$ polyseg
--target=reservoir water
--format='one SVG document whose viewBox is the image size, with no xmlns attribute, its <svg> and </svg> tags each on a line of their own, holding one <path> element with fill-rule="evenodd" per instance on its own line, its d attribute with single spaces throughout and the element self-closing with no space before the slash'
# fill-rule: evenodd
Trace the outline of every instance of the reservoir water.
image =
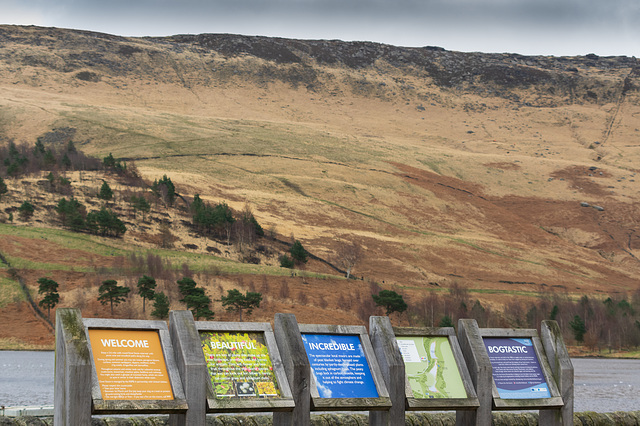
<svg viewBox="0 0 640 426">
<path fill-rule="evenodd" d="M 575 376 L 575 412 L 588 411 L 604 412 L 621 411 L 632 411 L 640 409 L 640 359 L 572 359 Z M 54 352 L 13 351 L 0 351 L 0 406 L 7 407 L 25 405 L 53 405 L 54 373 Z"/>
</svg>

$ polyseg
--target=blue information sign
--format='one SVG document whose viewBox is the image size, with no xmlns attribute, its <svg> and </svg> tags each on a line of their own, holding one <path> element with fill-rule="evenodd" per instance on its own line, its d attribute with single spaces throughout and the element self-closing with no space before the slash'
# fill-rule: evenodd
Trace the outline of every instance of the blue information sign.
<svg viewBox="0 0 640 426">
<path fill-rule="evenodd" d="M 311 367 L 311 372 L 314 377 L 320 398 L 378 398 L 378 393 L 358 335 L 336 335 L 314 334 L 301 334 Z"/>
<path fill-rule="evenodd" d="M 493 376 L 500 398 L 505 399 L 524 399 L 551 398 L 550 392 L 534 348 L 532 340 L 528 338 L 509 338 L 485 337 L 483 340 L 492 366 Z"/>
</svg>

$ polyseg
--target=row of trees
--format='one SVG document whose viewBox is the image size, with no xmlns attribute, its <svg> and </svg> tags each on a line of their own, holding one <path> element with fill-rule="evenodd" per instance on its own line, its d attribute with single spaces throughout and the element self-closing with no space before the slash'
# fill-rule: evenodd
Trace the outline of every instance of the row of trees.
<svg viewBox="0 0 640 426">
<path fill-rule="evenodd" d="M 205 293 L 204 288 L 198 287 L 196 282 L 191 277 L 184 277 L 177 281 L 182 298 L 180 299 L 193 314 L 197 320 L 202 318 L 209 320 L 213 319 L 215 313 L 210 310 L 211 299 Z M 153 301 L 153 307 L 152 316 L 161 319 L 167 319 L 170 306 L 169 297 L 162 292 L 156 292 L 156 280 L 152 277 L 144 275 L 137 282 L 137 293 L 143 300 L 143 314 L 146 310 L 146 301 Z M 222 306 L 228 311 L 238 313 L 241 322 L 243 318 L 243 313 L 250 315 L 254 309 L 259 307 L 262 300 L 261 293 L 248 291 L 243 295 L 237 288 L 227 291 L 227 296 L 221 296 Z M 118 285 L 117 280 L 104 280 L 98 290 L 99 294 L 97 300 L 103 305 L 109 304 L 111 315 L 115 314 L 113 309 L 128 298 L 131 291 L 130 287 Z M 39 285 L 38 293 L 43 296 L 38 305 L 46 310 L 50 319 L 50 310 L 58 304 L 60 299 L 57 282 L 47 277 L 42 277 L 37 281 Z"/>
<path fill-rule="evenodd" d="M 213 319 L 214 313 L 210 309 L 211 299 L 205 293 L 204 289 L 197 286 L 196 282 L 190 277 L 184 277 L 177 282 L 179 286 L 179 290 L 183 297 L 180 301 L 186 303 L 187 309 L 191 310 L 196 320 L 203 318 L 208 320 Z M 227 290 L 227 296 L 222 296 L 220 300 L 223 306 L 227 311 L 239 313 L 239 320 L 243 322 L 243 313 L 250 315 L 254 309 L 259 307 L 262 300 L 262 293 L 247 291 L 244 295 L 237 289 Z"/>
<path fill-rule="evenodd" d="M 565 294 L 553 293 L 525 304 L 517 299 L 507 304 L 502 311 L 496 311 L 476 300 L 472 299 L 467 289 L 454 283 L 445 294 L 438 292 L 429 292 L 421 298 L 413 301 L 407 310 L 410 320 L 414 323 L 429 326 L 454 326 L 459 318 L 472 318 L 477 320 L 480 327 L 498 327 L 539 328 L 541 321 L 546 319 L 557 320 L 566 340 L 584 344 L 594 350 L 600 350 L 605 348 L 620 349 L 640 346 L 640 290 L 635 292 L 630 300 L 624 296 L 608 297 L 603 300 L 584 296 L 576 300 Z"/>
<path fill-rule="evenodd" d="M 214 204 L 207 203 L 202 200 L 199 194 L 196 194 L 191 202 L 190 209 L 193 226 L 201 233 L 214 238 L 225 239 L 227 244 L 231 244 L 232 237 L 238 245 L 241 251 L 245 245 L 253 245 L 256 239 L 264 236 L 264 231 L 256 219 L 248 205 L 236 215 L 233 211 L 225 202 Z"/>
<path fill-rule="evenodd" d="M 71 141 L 56 147 L 50 146 L 46 148 L 40 137 L 33 147 L 26 144 L 16 145 L 13 141 L 9 141 L 6 145 L 0 147 L 0 177 L 16 177 L 40 172 L 44 170 L 98 170 L 102 168 L 100 160 L 86 155 L 76 149 L 75 144 Z"/>
<path fill-rule="evenodd" d="M 103 236 L 111 236 L 118 237 L 122 235 L 126 232 L 126 226 L 114 211 L 103 206 L 99 211 L 92 211 L 87 213 L 86 207 L 76 199 L 72 197 L 68 200 L 65 198 L 60 199 L 56 207 L 56 211 L 62 224 L 73 231 L 80 232 L 84 231 Z"/>
<path fill-rule="evenodd" d="M 154 300 L 154 308 L 152 316 L 162 319 L 168 317 L 169 307 L 169 299 L 163 292 L 155 292 L 156 284 L 155 279 L 144 275 L 138 281 L 137 287 L 138 293 L 143 299 L 143 313 L 145 309 L 146 300 Z M 98 290 L 99 294 L 97 299 L 101 304 L 105 305 L 109 304 L 111 313 L 113 315 L 115 307 L 128 298 L 131 288 L 124 286 L 119 286 L 116 280 L 104 280 Z M 39 285 L 38 289 L 38 293 L 43 296 L 39 303 L 40 307 L 47 309 L 49 319 L 50 317 L 50 310 L 58 304 L 60 299 L 57 282 L 47 277 L 43 277 L 37 280 Z"/>
</svg>

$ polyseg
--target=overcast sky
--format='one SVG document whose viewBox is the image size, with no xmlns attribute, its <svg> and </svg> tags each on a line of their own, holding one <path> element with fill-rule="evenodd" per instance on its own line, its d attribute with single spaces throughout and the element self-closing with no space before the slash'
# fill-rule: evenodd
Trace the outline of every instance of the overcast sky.
<svg viewBox="0 0 640 426">
<path fill-rule="evenodd" d="M 372 41 L 402 46 L 440 46 L 448 50 L 517 53 L 528 55 L 584 55 L 591 52 L 602 56 L 621 55 L 640 57 L 640 0 L 0 0 L 0 23 L 82 29 L 128 36 L 159 36 L 179 34 L 225 33 L 307 39 L 330 39 Z"/>
</svg>

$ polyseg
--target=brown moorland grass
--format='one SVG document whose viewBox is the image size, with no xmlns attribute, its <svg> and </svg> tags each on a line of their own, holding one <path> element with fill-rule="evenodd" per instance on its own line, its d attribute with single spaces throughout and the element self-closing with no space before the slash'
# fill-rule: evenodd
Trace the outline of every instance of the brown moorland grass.
<svg viewBox="0 0 640 426">
<path fill-rule="evenodd" d="M 483 290 L 507 292 L 482 299 L 500 306 L 516 296 L 545 294 L 549 289 L 581 295 L 629 294 L 637 289 L 639 242 L 636 230 L 640 181 L 636 182 L 639 93 L 633 87 L 621 94 L 631 69 L 599 66 L 571 57 L 582 79 L 597 82 L 601 95 L 597 101 L 585 101 L 582 85 L 569 98 L 558 85 L 554 91 L 532 85 L 504 89 L 491 82 L 476 82 L 486 94 L 460 87 L 444 87 L 418 69 L 400 68 L 382 59 L 358 70 L 341 64 L 321 64 L 305 58 L 305 66 L 317 73 L 314 86 L 267 76 L 300 71 L 298 65 L 280 65 L 251 55 L 233 56 L 213 51 L 159 43 L 146 39 L 97 40 L 92 48 L 84 47 L 80 35 L 63 34 L 77 42 L 64 44 L 55 31 L 14 27 L 17 37 L 0 46 L 0 121 L 4 136 L 28 143 L 58 127 L 76 128 L 74 140 L 83 151 L 101 157 L 109 154 L 132 161 L 149 182 L 168 174 L 187 198 L 199 193 L 208 202 L 224 201 L 238 211 L 248 203 L 264 229 L 275 229 L 283 240 L 295 236 L 313 253 L 329 260 L 340 239 L 358 241 L 367 254 L 353 272 L 384 287 L 407 289 L 407 297 L 418 297 L 429 290 L 445 290 L 455 282 L 479 293 Z M 114 252 L 152 249 L 156 226 L 149 223 L 126 234 L 122 242 L 105 242 Z M 101 48 L 106 61 L 116 57 L 123 69 L 87 63 L 71 72 L 64 70 L 64 58 Z M 170 212 L 180 244 L 194 244 L 203 255 L 208 245 L 223 249 L 220 244 L 191 236 L 187 228 L 179 226 L 180 214 Z M 28 270 L 40 271 L 62 261 L 21 252 L 13 257 Z M 13 198 L 2 200 L 4 209 L 33 194 L 8 179 Z M 145 53 L 127 59 L 116 55 L 121 46 L 135 46 Z M 307 312 L 296 304 L 269 303 L 269 314 L 277 309 Z M 348 317 L 323 314 L 321 308 L 313 313 L 318 319 L 349 321 Z M 96 82 L 77 79 L 80 70 L 97 74 Z M 99 177 L 88 183 L 71 174 L 74 184 L 98 187 Z M 28 42 L 32 35 L 40 34 L 42 45 Z M 18 249 L 8 239 L 0 251 Z M 55 45 L 59 56 L 53 59 L 47 44 Z M 256 275 L 239 266 L 237 276 Z M 84 267 L 101 263 L 94 254 Z M 263 259 L 267 266 L 277 267 L 277 259 Z M 319 263 L 306 269 L 327 273 Z M 581 202 L 603 207 L 604 211 L 581 206 Z M 82 265 L 82 255 L 67 253 Z M 335 285 L 326 285 L 328 299 Z M 103 314 L 100 305 L 91 312 Z M 37 216 L 46 227 L 47 217 Z"/>
</svg>

